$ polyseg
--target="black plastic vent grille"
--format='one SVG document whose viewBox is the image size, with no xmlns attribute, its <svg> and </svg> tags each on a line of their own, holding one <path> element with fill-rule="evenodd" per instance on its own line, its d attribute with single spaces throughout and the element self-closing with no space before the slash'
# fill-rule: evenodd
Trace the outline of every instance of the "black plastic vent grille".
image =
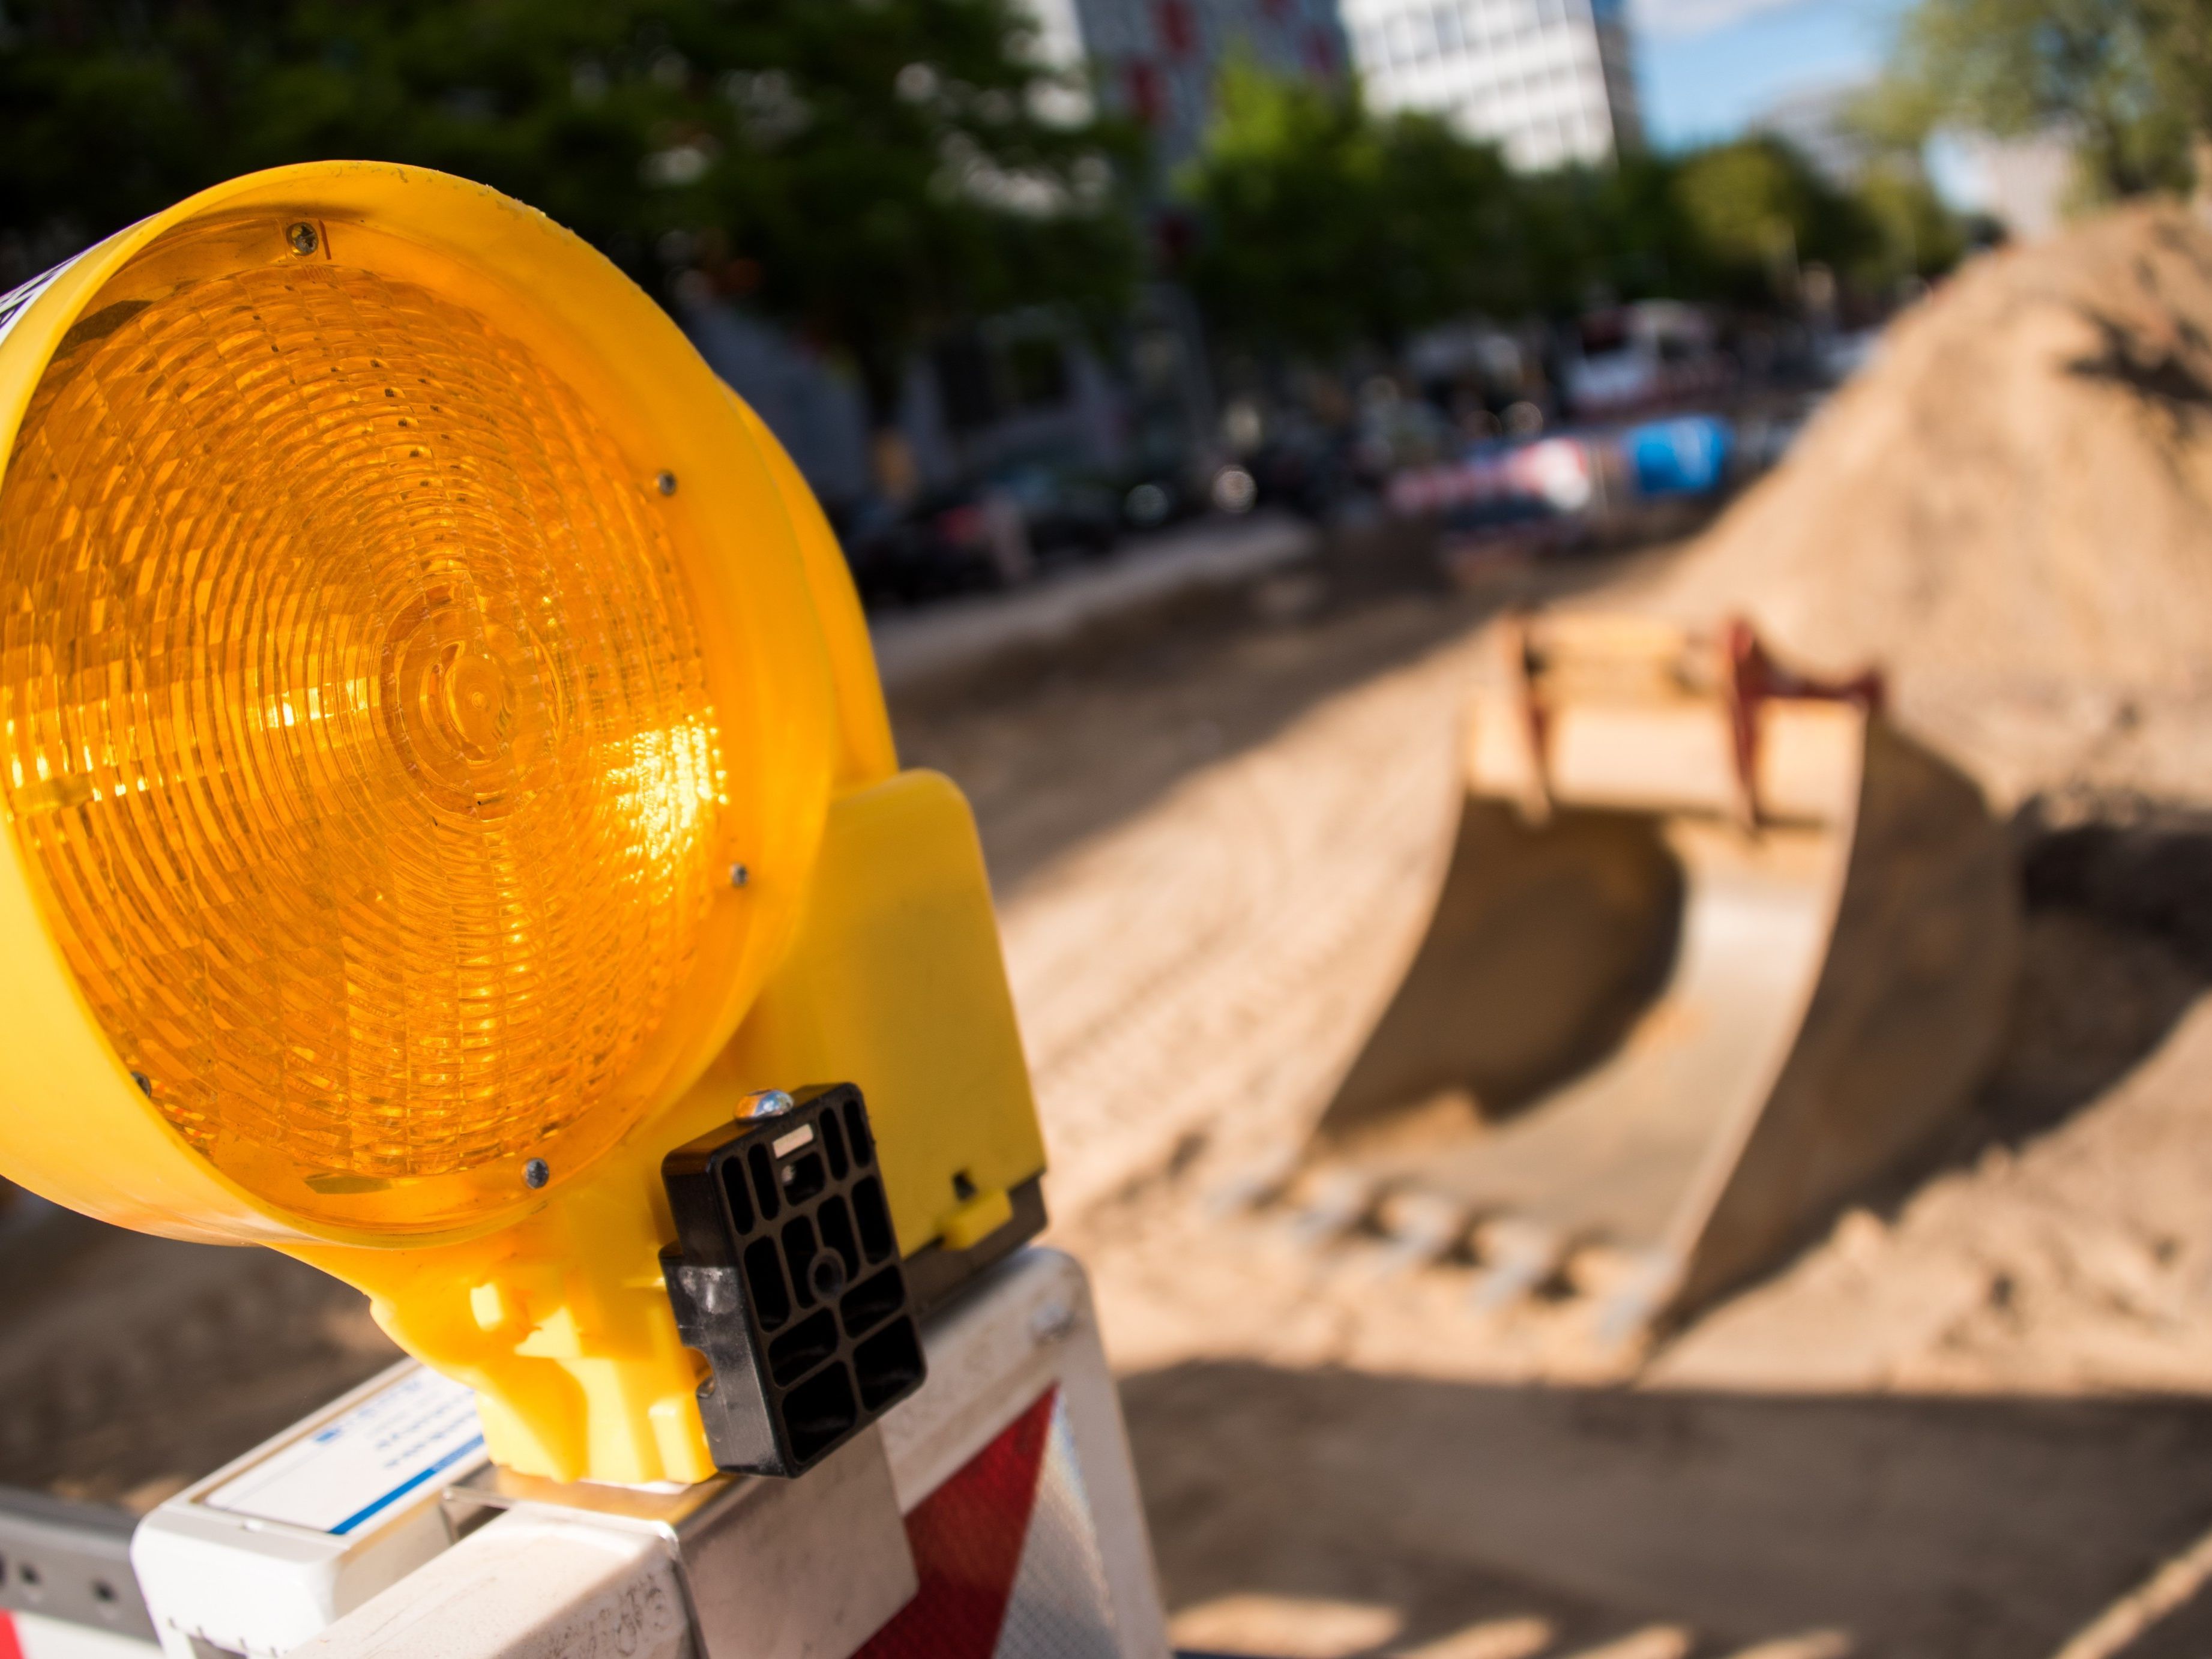
<svg viewBox="0 0 2212 1659">
<path fill-rule="evenodd" d="M 662 1258 L 669 1294 L 682 1340 L 707 1357 L 714 1374 L 698 1390 L 702 1413 L 716 1465 L 725 1470 L 787 1476 L 802 1473 L 920 1385 L 926 1371 L 861 1094 L 853 1085 L 750 1097 L 748 1118 L 668 1154 L 662 1166 L 678 1241 Z"/>
</svg>

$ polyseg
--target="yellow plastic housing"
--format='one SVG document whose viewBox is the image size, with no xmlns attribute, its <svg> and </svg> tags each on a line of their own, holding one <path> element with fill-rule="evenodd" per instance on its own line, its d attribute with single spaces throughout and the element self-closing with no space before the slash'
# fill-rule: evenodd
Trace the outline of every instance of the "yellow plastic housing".
<svg viewBox="0 0 2212 1659">
<path fill-rule="evenodd" d="M 43 1035 L 9 1092 L 48 1103 L 8 1135 L 25 1184 L 122 1224 L 194 1236 L 351 1240 L 455 1237 L 534 1208 L 533 1159 L 556 1191 L 700 1072 L 732 1032 L 794 927 L 833 782 L 839 712 L 817 593 L 757 434 L 657 307 L 578 239 L 491 191 L 411 169 L 347 164 L 287 169 L 220 186 L 87 252 L 16 319 L 0 349 L 0 760 L 14 857 L 0 860 L 0 920 L 17 939 L 0 977 Z"/>
<path fill-rule="evenodd" d="M 662 1152 L 720 1123 L 747 1090 L 852 1079 L 867 1091 L 902 1244 L 973 1243 L 1044 1161 L 972 824 L 955 789 L 930 775 L 898 775 L 862 617 L 834 539 L 788 459 L 652 302 L 586 246 L 530 210 L 461 180 L 377 164 L 327 164 L 256 175 L 206 192 L 88 251 L 0 324 L 0 1173 L 63 1203 L 125 1225 L 183 1237 L 274 1243 L 369 1290 L 386 1328 L 418 1355 L 479 1387 L 495 1455 L 562 1479 L 696 1480 L 708 1472 L 692 1396 L 702 1365 L 677 1342 L 656 1261 L 671 1232 L 657 1175 Z"/>
<path fill-rule="evenodd" d="M 521 1160 L 580 1164 L 648 1103 L 626 1086 L 693 965 L 727 866 L 727 774 L 694 604 L 665 522 L 672 510 L 593 410 L 492 319 L 423 287 L 330 255 L 357 240 L 342 227 L 311 256 L 240 267 L 240 247 L 280 234 L 274 222 L 185 226 L 124 269 L 49 368 L 17 432 L 0 527 L 0 789 L 71 969 L 122 1060 L 184 1140 L 250 1192 L 304 1218 L 450 1225 L 512 1196 Z"/>
<path fill-rule="evenodd" d="M 1009 1189 L 1042 1172 L 1045 1158 L 1003 969 L 980 848 L 964 799 L 941 775 L 915 770 L 841 795 L 831 809 L 813 891 L 798 939 L 753 1012 L 703 1079 L 645 1133 L 629 1135 L 566 1200 L 501 1233 L 432 1251 L 295 1247 L 292 1252 L 370 1291 L 383 1327 L 414 1353 L 477 1389 L 489 1446 L 501 1463 L 561 1479 L 696 1481 L 712 1474 L 695 1398 L 703 1364 L 679 1343 L 661 1281 L 658 1252 L 674 1237 L 659 1169 L 665 1151 L 731 1121 L 738 1100 L 763 1085 L 832 1079 L 859 1083 L 868 1102 L 896 1231 L 906 1255 L 933 1242 L 964 1249 L 963 1223 L 976 1214 L 1006 1216 Z"/>
</svg>

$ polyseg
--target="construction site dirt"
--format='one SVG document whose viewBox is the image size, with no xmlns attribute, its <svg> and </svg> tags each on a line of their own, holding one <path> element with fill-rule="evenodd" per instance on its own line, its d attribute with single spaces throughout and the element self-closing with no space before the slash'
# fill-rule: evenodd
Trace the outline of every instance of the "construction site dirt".
<svg viewBox="0 0 2212 1659">
<path fill-rule="evenodd" d="M 2055 1653 L 2212 1527 L 2212 1208 L 2208 1208 L 2212 960 L 2191 924 L 2212 894 L 2212 840 L 2185 811 L 2090 823 L 2014 818 L 2028 908 L 2023 967 L 1996 1076 L 1937 1146 L 1835 1217 L 1824 1240 L 1632 1361 L 1591 1352 L 1566 1286 L 1489 1315 L 1470 1306 L 1478 1270 L 1460 1261 L 1394 1271 L 1385 1242 L 1352 1234 L 1317 1255 L 1284 1227 L 1220 1212 L 1210 1192 L 1366 1017 L 1408 908 L 1450 774 L 1453 712 L 1492 597 L 1393 599 L 1348 613 L 1181 641 L 902 730 L 909 759 L 948 769 L 971 791 L 1000 879 L 1006 944 L 1053 1151 L 1058 1234 L 1094 1271 L 1182 1643 L 1240 1653 L 1663 1656 Z M 1663 553 L 1605 568 L 1595 603 L 1646 591 L 1672 561 Z M 2087 1650 L 2163 1653 L 2149 1637 Z M 2188 1628 L 2178 1613 L 2151 1627 L 2161 1644 Z"/>
<path fill-rule="evenodd" d="M 1424 824 L 1443 811 L 1458 696 L 1482 623 L 1543 577 L 1498 593 L 1396 595 L 1344 610 L 1261 595 L 1249 614 L 1173 630 L 1107 663 L 1000 684 L 958 704 L 900 713 L 903 758 L 951 772 L 976 804 L 1053 1153 L 1055 1236 L 1091 1265 L 1118 1369 L 1178 1640 L 1194 1649 L 1259 1654 L 1607 1655 L 1613 1659 L 1729 1652 L 1997 1655 L 2052 1651 L 2212 1526 L 2212 1217 L 2203 1068 L 2212 1060 L 2209 829 L 2173 814 L 2126 825 L 2020 822 L 2031 907 L 2026 969 L 2001 1074 L 1943 1148 L 1835 1221 L 1830 1237 L 1660 1346 L 1636 1372 L 1593 1364 L 1544 1294 L 1498 1318 L 1469 1308 L 1474 1268 L 1452 1262 L 1382 1277 L 1376 1241 L 1346 1239 L 1327 1258 L 1207 1202 L 1212 1173 L 1298 1097 L 1305 1066 L 1357 1035 L 1359 976 L 1386 977 L 1389 935 L 1416 927 Z M 60 1220 L 8 1290 L 0 1364 L 0 1480 L 141 1508 L 393 1357 L 352 1293 L 267 1253 L 167 1245 Z M 1568 568 L 1556 580 L 1610 603 L 1666 574 L 1668 553 Z"/>
<path fill-rule="evenodd" d="M 1698 546 L 1492 571 L 1480 591 L 1340 580 L 1341 560 L 1266 573 L 1248 591 L 1046 667 L 1036 660 L 894 708 L 903 761 L 950 773 L 975 805 L 1051 1156 L 1052 1236 L 1090 1266 L 1124 1398 L 1177 1643 L 1189 1650 L 1315 1659 L 1391 1652 L 1428 1659 L 1826 1659 L 1826 1656 L 2183 1655 L 2212 1643 L 2212 741 L 2179 599 L 2136 594 L 2123 609 L 2156 620 L 2148 655 L 2112 643 L 2125 619 L 2069 635 L 2054 622 L 2094 562 L 2077 557 L 2039 611 L 2035 574 L 1949 573 L 1933 605 L 1930 569 L 2003 543 L 2016 490 L 1960 467 L 2023 465 L 1986 429 L 1925 485 L 1956 511 L 1867 582 L 1889 597 L 1897 651 L 1869 601 L 1844 611 L 1778 599 L 1741 526 L 1842 520 L 1832 480 L 1882 422 L 1949 429 L 1929 380 L 1978 396 L 1955 335 L 2007 317 L 2033 362 L 2010 369 L 2012 422 L 2037 444 L 2131 434 L 2172 495 L 2142 536 L 2185 598 L 2212 563 L 2212 510 L 2190 526 L 2212 430 L 2170 374 L 2081 374 L 2078 361 L 2193 364 L 2212 336 L 2212 234 L 2176 215 L 2140 214 L 2094 229 L 2103 240 L 1990 261 L 1900 327 L 1890 362 L 1843 395 L 1794 460 Z M 1413 1259 L 1358 1217 L 1318 1235 L 1288 1211 L 1223 1201 L 1243 1173 L 1305 1133 L 1427 926 L 1465 787 L 1460 726 L 1501 614 L 1524 606 L 1704 621 L 1748 609 L 1797 659 L 1832 675 L 1881 659 L 1897 718 L 1990 798 L 2019 887 L 2018 957 L 1984 1080 L 1912 1155 L 1818 1214 L 1766 1272 L 1625 1342 L 1595 1342 L 1577 1263 L 1551 1261 L 1514 1298 L 1486 1297 L 1482 1252 L 1455 1247 Z M 356 1299 L 276 1256 L 155 1245 L 52 1219 L 22 1233 L 0 1294 L 0 1480 L 141 1508 L 391 1357 Z M 2129 301 L 2039 335 L 2034 307 L 2125 278 Z M 2011 658 L 1988 637 L 1991 592 L 2027 624 Z M 1924 527 L 1926 505 L 1893 479 L 1893 523 Z"/>
</svg>

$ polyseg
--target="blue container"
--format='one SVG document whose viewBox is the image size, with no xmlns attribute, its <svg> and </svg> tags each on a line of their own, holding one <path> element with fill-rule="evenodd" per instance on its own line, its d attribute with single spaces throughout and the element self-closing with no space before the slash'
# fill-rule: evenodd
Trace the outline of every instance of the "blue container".
<svg viewBox="0 0 2212 1659">
<path fill-rule="evenodd" d="M 1732 424 L 1718 416 L 1686 416 L 1649 422 L 1626 430 L 1619 440 L 1636 495 L 1647 499 L 1704 495 L 1717 492 L 1725 483 L 1735 439 Z"/>
</svg>

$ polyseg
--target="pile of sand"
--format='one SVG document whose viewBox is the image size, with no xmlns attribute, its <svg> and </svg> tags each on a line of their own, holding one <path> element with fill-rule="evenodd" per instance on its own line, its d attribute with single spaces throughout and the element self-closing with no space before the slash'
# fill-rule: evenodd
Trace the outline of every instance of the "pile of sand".
<svg viewBox="0 0 2212 1659">
<path fill-rule="evenodd" d="M 1728 610 L 1747 611 L 1790 655 L 1830 672 L 1882 664 L 1903 717 L 1977 770 L 2000 802 L 2071 787 L 2203 799 L 2212 784 L 2212 228 L 2177 207 L 2141 207 L 2106 215 L 2047 243 L 1984 257 L 1891 330 L 1876 365 L 1832 401 L 1788 460 L 1719 523 L 1656 597 L 1667 612 L 1700 621 Z"/>
</svg>

